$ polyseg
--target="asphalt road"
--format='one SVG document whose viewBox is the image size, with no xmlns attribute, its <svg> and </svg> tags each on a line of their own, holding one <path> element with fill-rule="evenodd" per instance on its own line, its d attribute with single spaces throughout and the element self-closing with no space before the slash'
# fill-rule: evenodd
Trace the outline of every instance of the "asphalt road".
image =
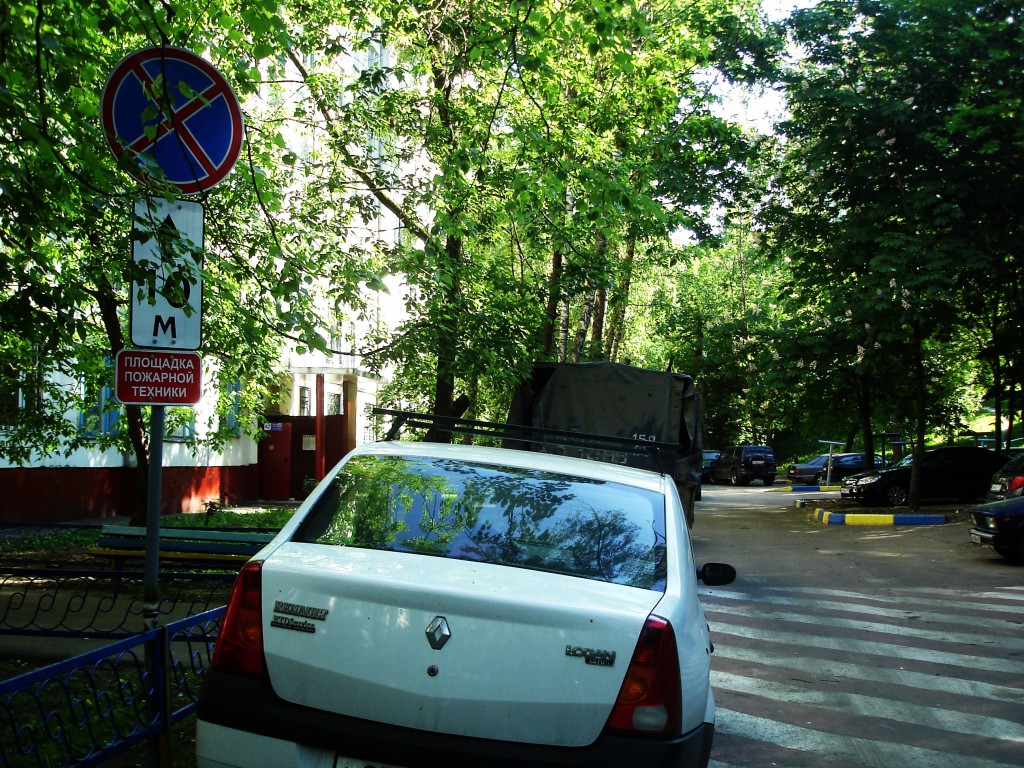
<svg viewBox="0 0 1024 768">
<path fill-rule="evenodd" d="M 969 538 L 971 504 L 925 505 L 920 512 L 946 516 L 945 525 L 899 526 L 829 526 L 812 519 L 811 509 L 796 509 L 796 500 L 838 499 L 838 492 L 793 493 L 780 484 L 769 488 L 756 484 L 745 487 L 705 485 L 698 506 L 692 536 L 698 561 L 717 560 L 733 564 L 739 572 L 738 584 L 771 584 L 775 586 L 810 586 L 826 584 L 833 588 L 913 584 L 919 586 L 955 587 L 979 584 L 1014 586 L 1024 584 L 1024 567 L 1014 565 L 995 554 L 990 547 L 975 546 Z M 876 510 L 857 507 L 857 511 L 871 512 Z"/>
<path fill-rule="evenodd" d="M 829 526 L 816 521 L 809 509 L 796 509 L 797 495 L 754 485 L 747 487 L 705 486 L 692 535 L 697 564 L 710 561 L 731 562 L 739 577 L 728 587 L 700 589 L 715 646 L 711 667 L 719 714 L 711 768 L 899 766 L 903 768 L 1006 768 L 1024 765 L 1024 569 L 969 541 L 969 505 L 927 506 L 922 511 L 945 515 L 947 524 L 920 526 Z M 838 494 L 801 494 L 805 497 L 835 498 Z"/>
</svg>

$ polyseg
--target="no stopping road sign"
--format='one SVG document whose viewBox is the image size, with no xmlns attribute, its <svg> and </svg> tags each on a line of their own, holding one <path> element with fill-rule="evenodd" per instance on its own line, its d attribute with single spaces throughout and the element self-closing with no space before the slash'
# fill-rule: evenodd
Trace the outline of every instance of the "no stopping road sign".
<svg viewBox="0 0 1024 768">
<path fill-rule="evenodd" d="M 101 124 L 110 147 L 116 158 L 128 157 L 138 177 L 152 176 L 153 163 L 182 194 L 191 194 L 210 188 L 227 176 L 240 154 L 243 136 L 243 122 L 239 104 L 229 84 L 211 64 L 190 51 L 171 47 L 156 47 L 141 50 L 129 55 L 118 64 L 108 79 L 101 98 Z"/>
</svg>

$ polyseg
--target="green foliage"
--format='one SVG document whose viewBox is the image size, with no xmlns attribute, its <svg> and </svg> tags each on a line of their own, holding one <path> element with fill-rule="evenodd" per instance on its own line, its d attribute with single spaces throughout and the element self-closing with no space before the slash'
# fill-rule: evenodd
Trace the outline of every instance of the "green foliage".
<svg viewBox="0 0 1024 768">
<path fill-rule="evenodd" d="M 1020 22 L 999 3 L 828 0 L 794 14 L 788 29 L 803 55 L 795 59 L 786 76 L 791 118 L 780 126 L 785 135 L 784 153 L 770 183 L 781 191 L 759 216 L 769 229 L 768 246 L 793 266 L 791 293 L 801 297 L 787 312 L 793 317 L 813 304 L 805 329 L 818 356 L 848 373 L 823 382 L 826 398 L 854 413 L 859 398 L 871 412 L 875 429 L 903 431 L 908 439 L 934 428 L 952 431 L 978 403 L 978 368 L 971 362 L 986 353 L 991 317 L 1020 314 L 1010 302 L 1016 291 L 1018 250 L 1006 246 L 1020 226 L 1020 214 L 1004 203 L 1021 195 L 1019 175 L 1007 171 L 1019 162 L 1020 125 L 1009 113 L 1020 98 L 1020 71 L 1002 66 L 1008 52 L 1020 48 Z M 1017 353 L 1008 346 L 1000 353 L 1014 360 Z"/>
<path fill-rule="evenodd" d="M 96 545 L 100 536 L 99 528 L 55 528 L 35 530 L 26 529 L 23 535 L 16 537 L 5 537 L 0 540 L 0 555 L 10 555 L 40 552 L 52 554 L 53 553 L 73 551 Z"/>
<path fill-rule="evenodd" d="M 216 505 L 212 508 L 208 505 L 206 513 L 168 516 L 161 517 L 160 523 L 161 527 L 194 527 L 198 526 L 240 528 L 281 528 L 288 522 L 297 509 L 293 507 L 276 507 L 236 510 Z"/>
<path fill-rule="evenodd" d="M 99 129 L 98 107 L 104 79 L 126 53 L 162 42 L 198 50 L 225 74 L 237 93 L 249 104 L 243 162 L 225 182 L 200 197 L 205 209 L 203 357 L 218 393 L 217 411 L 203 427 L 199 444 L 218 448 L 242 430 L 254 435 L 265 395 L 275 379 L 284 342 L 325 350 L 323 306 L 358 308 L 362 285 L 380 280 L 372 252 L 353 247 L 348 229 L 355 212 L 347 189 L 321 167 L 294 163 L 288 134 L 299 117 L 283 108 L 282 64 L 293 47 L 286 4 L 277 1 L 137 4 L 59 0 L 52 3 L 17 2 L 6 6 L 0 20 L 0 300 L 0 358 L 5 408 L 21 399 L 0 440 L 0 456 L 15 463 L 84 446 L 115 446 L 127 454 L 139 447 L 123 424 L 113 432 L 78 427 L 73 414 L 91 410 L 111 380 L 110 356 L 124 345 L 131 280 L 130 213 L 134 197 L 164 190 L 158 181 L 147 191 L 116 164 Z"/>
<path fill-rule="evenodd" d="M 359 352 L 369 368 L 392 373 L 383 402 L 445 411 L 462 395 L 472 416 L 501 419 L 513 386 L 537 358 L 616 359 L 695 374 L 706 390 L 708 430 L 714 442 L 848 436 L 857 429 L 856 402 L 869 395 L 873 428 L 912 431 L 921 404 L 926 428 L 955 431 L 996 378 L 1021 379 L 1020 185 L 1021 24 L 1003 3 L 826 0 L 796 13 L 784 29 L 766 24 L 753 3 L 492 2 L 406 3 L 277 0 L 149 3 L 15 0 L 0 11 L 0 415 L 5 422 L 0 455 L 16 462 L 88 445 L 138 450 L 125 428 L 103 431 L 98 395 L 110 380 L 109 355 L 124 343 L 129 298 L 131 206 L 138 194 L 170 192 L 158 182 L 144 191 L 107 150 L 97 122 L 103 80 L 124 54 L 162 42 L 199 51 L 224 73 L 245 105 L 246 139 L 242 161 L 229 179 L 200 197 L 206 212 L 203 350 L 218 410 L 198 432 L 214 448 L 255 427 L 286 347 L 326 351 L 328 326 L 338 317 L 379 319 L 366 295 L 401 277 L 405 320 L 395 329 L 380 321 Z M 782 73 L 791 112 L 777 139 L 764 139 L 717 116 L 709 84 L 721 80 L 757 86 L 773 77 L 784 30 L 800 52 Z M 397 241 L 373 232 L 386 219 L 402 227 Z M 685 249 L 670 242 L 681 230 L 695 238 Z M 93 414 L 79 425 L 69 414 Z"/>
</svg>

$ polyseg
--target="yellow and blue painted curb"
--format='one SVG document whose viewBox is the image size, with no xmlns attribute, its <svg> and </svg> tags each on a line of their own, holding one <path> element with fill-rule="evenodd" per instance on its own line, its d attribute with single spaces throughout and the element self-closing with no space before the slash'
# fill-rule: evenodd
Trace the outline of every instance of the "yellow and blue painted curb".
<svg viewBox="0 0 1024 768">
<path fill-rule="evenodd" d="M 812 518 L 827 525 L 859 525 L 872 526 L 895 525 L 941 525 L 946 523 L 946 517 L 942 514 L 912 514 L 846 513 L 830 512 L 821 508 L 812 509 Z M 815 503 L 810 500 L 799 500 L 795 503 L 797 508 L 807 508 Z"/>
<path fill-rule="evenodd" d="M 783 485 L 776 488 L 770 488 L 776 492 L 787 493 L 792 491 L 800 494 L 813 494 L 825 490 L 841 490 L 841 485 Z"/>
<path fill-rule="evenodd" d="M 811 517 L 827 525 L 944 525 L 946 521 L 946 515 L 896 514 L 879 514 L 867 512 L 829 512 L 823 509 L 816 509 L 811 512 Z M 814 501 L 802 499 L 797 502 L 797 509 L 805 509 L 814 505 Z"/>
</svg>

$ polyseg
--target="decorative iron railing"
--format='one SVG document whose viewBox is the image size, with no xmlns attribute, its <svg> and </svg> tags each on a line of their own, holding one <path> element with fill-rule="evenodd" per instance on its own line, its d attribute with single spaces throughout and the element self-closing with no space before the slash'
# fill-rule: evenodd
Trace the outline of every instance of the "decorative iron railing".
<svg viewBox="0 0 1024 768">
<path fill-rule="evenodd" d="M 201 678 L 208 664 L 224 607 L 218 608 L 145 631 L 121 641 L 0 683 L 0 768 L 19 768 L 31 766 L 94 766 L 147 739 L 156 739 L 175 722 L 194 712 Z"/>
<path fill-rule="evenodd" d="M 48 568 L 6 568 L 0 571 L 0 635 L 71 636 L 82 638 L 115 638 L 138 633 L 145 628 L 142 572 L 115 572 L 108 570 L 59 570 Z M 162 572 L 160 576 L 158 613 L 161 623 L 196 615 L 225 604 L 236 574 L 209 572 L 183 573 Z"/>
</svg>

